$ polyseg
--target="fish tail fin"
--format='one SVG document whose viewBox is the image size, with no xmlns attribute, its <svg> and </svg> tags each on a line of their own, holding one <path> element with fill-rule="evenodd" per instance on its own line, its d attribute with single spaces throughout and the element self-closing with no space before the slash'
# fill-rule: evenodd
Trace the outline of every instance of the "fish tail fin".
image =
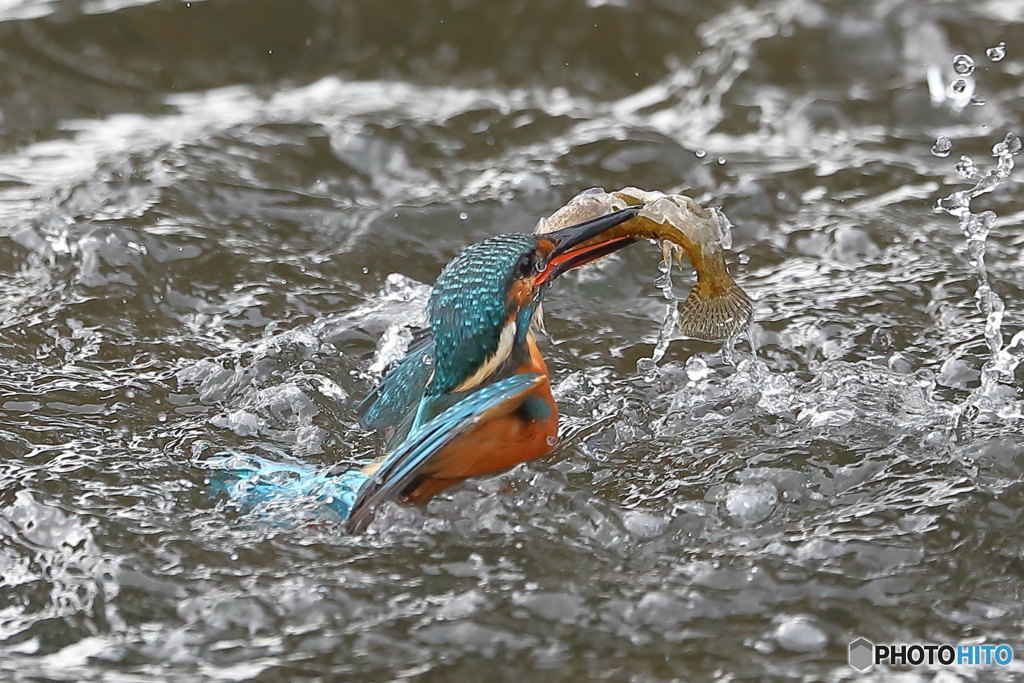
<svg viewBox="0 0 1024 683">
<path fill-rule="evenodd" d="M 753 303 L 747 294 L 729 277 L 729 286 L 722 288 L 716 287 L 714 293 L 708 293 L 706 287 L 701 287 L 700 280 L 680 307 L 679 329 L 686 336 L 705 341 L 721 341 L 733 338 L 745 330 L 752 317 Z"/>
</svg>

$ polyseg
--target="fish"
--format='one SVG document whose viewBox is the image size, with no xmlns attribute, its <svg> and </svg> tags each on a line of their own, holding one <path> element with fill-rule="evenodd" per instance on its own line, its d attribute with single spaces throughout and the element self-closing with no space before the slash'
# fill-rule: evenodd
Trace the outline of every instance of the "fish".
<svg viewBox="0 0 1024 683">
<path fill-rule="evenodd" d="M 599 238 L 603 240 L 625 237 L 655 241 L 662 245 L 667 263 L 673 255 L 681 266 L 684 253 L 696 273 L 696 281 L 691 291 L 679 308 L 678 328 L 683 335 L 699 340 L 715 342 L 733 339 L 746 330 L 753 316 L 753 302 L 730 275 L 725 263 L 725 251 L 731 248 L 730 224 L 724 214 L 714 209 L 705 209 L 686 196 L 627 187 L 610 193 L 596 187 L 579 194 L 551 215 L 538 221 L 534 233 L 543 234 L 630 206 L 644 205 L 639 214 Z"/>
</svg>

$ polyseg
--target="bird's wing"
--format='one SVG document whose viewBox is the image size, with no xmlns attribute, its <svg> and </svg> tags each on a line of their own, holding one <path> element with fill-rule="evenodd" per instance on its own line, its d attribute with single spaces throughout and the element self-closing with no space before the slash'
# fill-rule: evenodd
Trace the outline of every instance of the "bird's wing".
<svg viewBox="0 0 1024 683">
<path fill-rule="evenodd" d="M 433 371 L 434 341 L 429 328 L 417 331 L 405 356 L 366 397 L 356 408 L 360 426 L 366 429 L 373 429 L 382 432 L 389 444 L 399 443 L 404 439 L 412 425 L 418 407 Z"/>
<path fill-rule="evenodd" d="M 545 380 L 545 376 L 538 373 L 524 373 L 512 376 L 478 390 L 413 431 L 362 486 L 353 505 L 346 527 L 350 533 L 360 533 L 368 526 L 377 507 L 383 503 L 400 497 L 437 455 L 449 445 L 481 423 L 509 409 L 506 403 L 540 386 Z"/>
</svg>

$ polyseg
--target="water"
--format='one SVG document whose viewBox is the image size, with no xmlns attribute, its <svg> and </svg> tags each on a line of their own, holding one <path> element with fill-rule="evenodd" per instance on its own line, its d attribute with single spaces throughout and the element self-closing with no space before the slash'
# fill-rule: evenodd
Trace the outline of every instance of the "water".
<svg viewBox="0 0 1024 683">
<path fill-rule="evenodd" d="M 961 54 L 953 58 L 953 67 L 957 74 L 964 76 L 970 76 L 975 71 L 975 64 L 972 58 L 969 55 Z"/>
<path fill-rule="evenodd" d="M 669 348 L 671 341 L 678 336 L 679 319 L 680 315 L 678 305 L 679 300 L 676 296 L 673 284 L 672 275 L 673 263 L 678 260 L 683 248 L 668 242 L 662 242 L 662 259 L 658 266 L 660 274 L 654 281 L 655 286 L 660 290 L 663 297 L 667 301 L 663 318 L 654 347 L 651 358 L 640 359 L 637 364 L 637 371 L 649 379 L 654 379 L 657 374 L 657 363 L 663 359 Z"/>
<path fill-rule="evenodd" d="M 941 157 L 947 157 L 952 149 L 953 144 L 951 140 L 944 136 L 939 136 L 932 147 L 931 152 L 934 156 Z"/>
<path fill-rule="evenodd" d="M 0 2 L 0 413 L 0 679 L 61 681 L 568 680 L 849 680 L 845 646 L 859 635 L 875 642 L 1020 642 L 1024 419 L 1019 391 L 1024 319 L 1020 225 L 1024 212 L 1011 137 L 1021 132 L 1019 17 L 999 3 L 749 2 L 423 3 L 51 2 Z M 210 490 L 225 452 L 245 463 L 354 466 L 380 454 L 381 440 L 356 428 L 353 407 L 410 339 L 434 276 L 464 245 L 502 231 L 527 230 L 583 188 L 632 186 L 688 194 L 733 223 L 732 273 L 757 302 L 755 324 L 726 359 L 715 344 L 672 338 L 650 377 L 636 363 L 654 357 L 665 312 L 656 248 L 641 244 L 556 283 L 545 305 L 548 334 L 540 340 L 564 417 L 554 456 L 449 490 L 423 508 L 389 507 L 364 539 L 346 538 L 319 498 L 270 500 L 251 513 Z M 1015 680 L 1023 668 L 900 672 L 908 680 Z M 978 65 L 966 76 L 953 69 L 958 54 Z M 682 293 L 692 277 L 677 270 L 671 278 Z"/>
</svg>

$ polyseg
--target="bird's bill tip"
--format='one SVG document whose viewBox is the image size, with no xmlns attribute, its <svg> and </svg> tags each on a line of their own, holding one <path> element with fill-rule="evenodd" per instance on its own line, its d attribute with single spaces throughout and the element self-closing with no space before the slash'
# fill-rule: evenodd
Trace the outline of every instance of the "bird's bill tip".
<svg viewBox="0 0 1024 683">
<path fill-rule="evenodd" d="M 642 205 L 635 205 L 545 234 L 543 237 L 554 244 L 553 256 L 557 256 L 561 253 L 572 250 L 590 240 L 636 216 L 643 207 Z"/>
</svg>

